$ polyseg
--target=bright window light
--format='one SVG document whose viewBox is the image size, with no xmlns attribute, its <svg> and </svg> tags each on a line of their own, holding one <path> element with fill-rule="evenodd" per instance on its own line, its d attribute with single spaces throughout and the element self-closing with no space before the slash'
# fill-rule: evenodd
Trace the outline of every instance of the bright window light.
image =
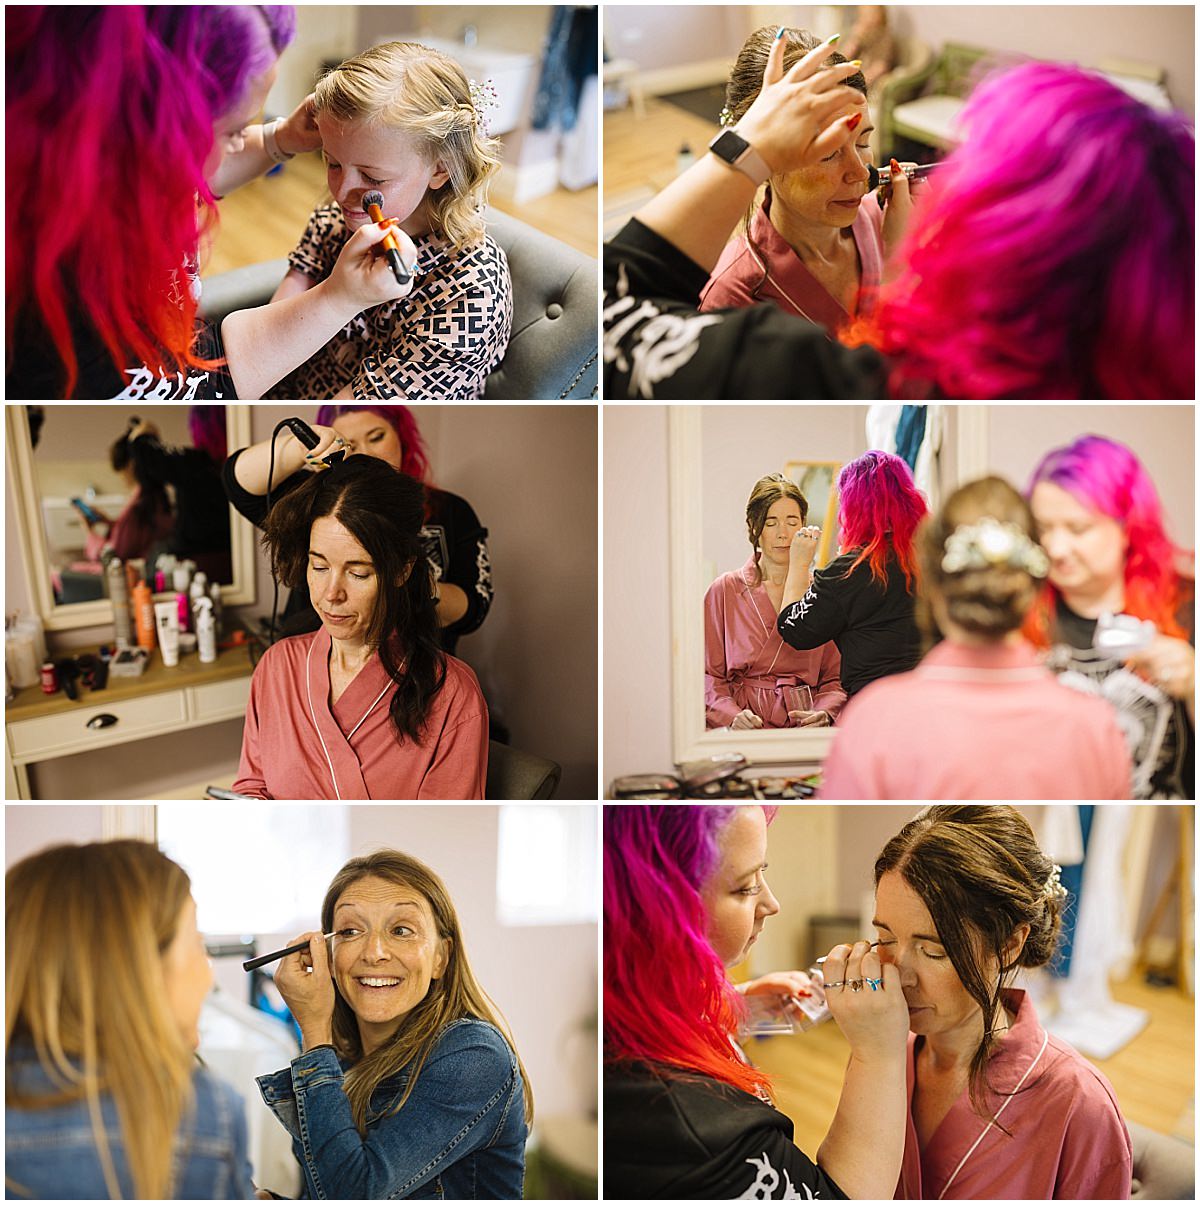
<svg viewBox="0 0 1200 1205">
<path fill-rule="evenodd" d="M 243 935 L 301 932 L 320 925 L 320 906 L 327 886 L 349 856 L 348 815 L 343 805 L 280 805 L 259 801 L 249 808 L 236 803 L 211 803 L 196 809 L 176 804 L 158 807 L 157 826 L 159 847 L 190 875 L 201 931 L 212 934 Z"/>
<path fill-rule="evenodd" d="M 593 923 L 597 921 L 597 816 L 595 807 L 576 805 L 501 805 L 499 823 L 497 891 L 497 915 L 501 924 L 515 926 Z"/>
</svg>

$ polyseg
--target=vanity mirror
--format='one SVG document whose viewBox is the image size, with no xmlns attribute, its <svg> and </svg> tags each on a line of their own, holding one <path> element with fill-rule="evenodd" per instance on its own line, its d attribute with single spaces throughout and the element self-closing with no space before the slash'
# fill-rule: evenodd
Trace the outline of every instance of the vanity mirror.
<svg viewBox="0 0 1200 1205">
<path fill-rule="evenodd" d="M 164 447 L 192 447 L 186 406 L 51 405 L 6 407 L 7 466 L 16 504 L 16 521 L 30 603 L 48 630 L 65 630 L 113 623 L 113 615 L 100 570 L 100 551 L 128 506 L 138 470 L 117 457 L 118 468 L 113 468 L 112 446 L 130 432 L 134 418 L 156 430 Z M 178 543 L 181 525 L 147 519 L 144 538 L 130 539 L 131 556 L 178 546 L 179 556 L 191 556 L 211 579 L 220 582 L 225 605 L 254 602 L 253 532 L 245 522 L 222 522 L 189 524 L 188 531 L 218 529 L 219 537 L 198 537 L 195 548 Z M 250 443 L 250 410 L 245 404 L 206 408 L 210 413 L 224 409 L 226 443 L 230 450 Z M 175 500 L 175 485 L 166 484 L 166 497 Z"/>
<path fill-rule="evenodd" d="M 674 406 L 669 409 L 669 509 L 672 635 L 673 753 L 676 763 L 732 752 L 742 753 L 750 762 L 794 766 L 820 763 L 835 733 L 829 727 L 740 729 L 706 727 L 704 596 L 709 586 L 721 574 L 741 568 L 752 554 L 746 523 L 746 502 L 756 482 L 768 473 L 781 473 L 800 485 L 809 507 L 807 522 L 822 529 L 816 564 L 823 565 L 837 556 L 837 499 L 834 484 L 840 467 L 869 449 L 866 406 Z M 986 407 L 941 407 L 942 437 L 934 468 L 935 489 L 946 490 L 986 470 Z"/>
</svg>

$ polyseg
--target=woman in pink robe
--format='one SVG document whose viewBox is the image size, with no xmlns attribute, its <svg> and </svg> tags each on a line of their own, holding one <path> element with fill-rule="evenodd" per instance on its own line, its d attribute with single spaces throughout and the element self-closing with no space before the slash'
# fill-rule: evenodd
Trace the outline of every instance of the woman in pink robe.
<svg viewBox="0 0 1200 1205">
<path fill-rule="evenodd" d="M 833 723 L 847 698 L 839 680 L 841 656 L 831 642 L 810 650 L 794 650 L 781 639 L 775 627 L 783 581 L 787 574 L 792 534 L 803 527 L 808 505 L 796 484 L 779 474 L 772 474 L 757 481 L 747 505 L 746 518 L 750 542 L 755 551 L 740 570 L 721 575 L 709 588 L 705 597 L 705 702 L 707 727 L 760 727 L 819 726 Z M 802 715 L 789 712 L 784 690 L 800 685 L 811 688 L 813 705 Z"/>
<path fill-rule="evenodd" d="M 896 966 L 909 1007 L 907 1134 L 897 1199 L 1128 1199 L 1132 1188 L 1132 1147 L 1120 1107 L 1105 1077 L 1065 1042 L 1046 1034 L 1026 993 L 1010 986 L 1018 970 L 1045 966 L 1055 954 L 1062 916 L 1069 902 L 1057 868 L 1039 849 L 1029 824 L 1012 806 L 930 806 L 889 841 L 875 863 L 875 924 L 881 962 Z"/>
<path fill-rule="evenodd" d="M 917 531 L 924 626 L 945 636 L 912 671 L 876 681 L 853 698 L 841 720 L 835 745 L 823 766 L 822 799 L 930 799 L 1129 798 L 1131 789 L 1130 760 L 1111 705 L 1060 684 L 1019 633 L 1048 569 L 1047 558 L 1036 543 L 1029 506 L 1009 484 L 992 476 L 960 488 Z"/>
<path fill-rule="evenodd" d="M 432 582 L 419 539 L 424 503 L 421 484 L 375 457 L 352 456 L 331 469 L 322 463 L 309 481 L 276 503 L 264 524 L 275 573 L 289 587 L 305 581 L 322 626 L 317 632 L 281 640 L 262 657 L 253 676 L 236 791 L 253 797 L 319 799 L 483 799 L 488 749 L 488 711 L 474 675 L 464 663 L 440 650 Z"/>
</svg>

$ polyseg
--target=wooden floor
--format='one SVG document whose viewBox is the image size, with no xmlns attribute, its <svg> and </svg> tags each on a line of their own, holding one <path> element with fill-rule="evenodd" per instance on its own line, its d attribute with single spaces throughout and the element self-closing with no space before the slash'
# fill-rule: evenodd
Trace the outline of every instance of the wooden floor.
<svg viewBox="0 0 1200 1205">
<path fill-rule="evenodd" d="M 260 177 L 229 194 L 219 205 L 220 220 L 215 239 L 202 257 L 203 277 L 287 255 L 295 246 L 314 207 L 328 199 L 325 169 L 318 153 L 308 153 L 284 164 L 281 173 Z M 596 258 L 598 246 L 597 231 L 598 190 L 595 186 L 575 192 L 561 189 L 536 200 L 517 205 L 493 195 L 493 206 Z"/>
<path fill-rule="evenodd" d="M 1194 1001 L 1178 989 L 1149 987 L 1142 982 L 1130 980 L 1113 986 L 1114 1000 L 1150 1010 L 1152 1019 L 1142 1033 L 1114 1056 L 1106 1060 L 1092 1060 L 1110 1081 L 1126 1119 L 1194 1143 Z M 772 1076 L 778 1107 L 794 1120 L 796 1145 L 813 1157 L 835 1113 L 849 1048 L 835 1024 L 827 1023 L 803 1035 L 754 1040 L 746 1047 L 749 1057 Z"/>
<path fill-rule="evenodd" d="M 604 236 L 611 237 L 631 214 L 664 187 L 678 174 L 680 149 L 686 145 L 697 158 L 703 153 L 719 127 L 676 106 L 653 97 L 646 97 L 644 118 L 637 118 L 631 108 L 606 111 L 604 115 Z"/>
</svg>

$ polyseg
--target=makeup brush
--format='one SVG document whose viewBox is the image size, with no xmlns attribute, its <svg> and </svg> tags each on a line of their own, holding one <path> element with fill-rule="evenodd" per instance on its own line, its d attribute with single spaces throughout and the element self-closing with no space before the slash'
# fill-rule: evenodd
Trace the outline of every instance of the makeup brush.
<svg viewBox="0 0 1200 1205">
<path fill-rule="evenodd" d="M 411 279 L 411 273 L 405 265 L 401 256 L 398 243 L 393 234 L 389 231 L 381 243 L 398 285 L 407 285 Z M 374 223 L 378 223 L 385 220 L 381 208 L 384 198 L 379 190 L 370 190 L 363 195 L 361 203 Z"/>
<path fill-rule="evenodd" d="M 243 962 L 243 970 L 249 972 L 266 964 L 283 958 L 291 954 L 307 950 L 310 942 L 305 941 L 286 948 L 262 955 L 250 960 Z M 331 938 L 334 933 L 324 934 L 325 939 Z"/>
</svg>

